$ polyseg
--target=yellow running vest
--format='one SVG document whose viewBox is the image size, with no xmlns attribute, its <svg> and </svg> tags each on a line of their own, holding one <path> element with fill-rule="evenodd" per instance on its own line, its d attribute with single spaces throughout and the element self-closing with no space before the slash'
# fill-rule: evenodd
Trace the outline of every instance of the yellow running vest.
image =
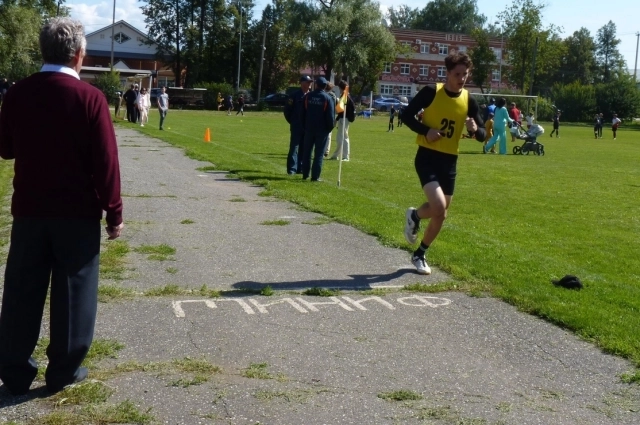
<svg viewBox="0 0 640 425">
<path fill-rule="evenodd" d="M 425 135 L 418 135 L 416 141 L 417 144 L 426 148 L 449 154 L 457 155 L 459 142 L 462 132 L 466 129 L 465 122 L 468 112 L 468 91 L 464 88 L 458 98 L 452 98 L 447 95 L 443 83 L 436 83 L 436 94 L 432 103 L 425 110 L 421 122 L 430 128 L 436 129 L 445 135 L 437 142 L 428 142 Z"/>
</svg>

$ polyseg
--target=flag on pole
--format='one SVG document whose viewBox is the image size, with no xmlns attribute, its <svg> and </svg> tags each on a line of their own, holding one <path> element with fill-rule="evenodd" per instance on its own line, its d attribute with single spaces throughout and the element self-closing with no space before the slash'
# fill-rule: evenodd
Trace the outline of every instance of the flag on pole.
<svg viewBox="0 0 640 425">
<path fill-rule="evenodd" d="M 341 114 L 345 112 L 346 110 L 347 99 L 348 99 L 349 86 L 347 85 L 345 88 L 343 93 L 338 102 L 336 106 L 336 113 Z"/>
</svg>

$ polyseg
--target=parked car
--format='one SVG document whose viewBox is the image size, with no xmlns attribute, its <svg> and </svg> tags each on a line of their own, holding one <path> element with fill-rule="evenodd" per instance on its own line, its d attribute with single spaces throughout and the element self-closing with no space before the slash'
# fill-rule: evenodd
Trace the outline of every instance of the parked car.
<svg viewBox="0 0 640 425">
<path fill-rule="evenodd" d="M 274 93 L 276 94 L 272 94 L 268 95 L 263 99 L 266 104 L 270 106 L 285 106 L 289 99 L 289 95 L 287 95 L 283 93 Z"/>
<path fill-rule="evenodd" d="M 404 107 L 408 106 L 408 103 L 404 102 L 394 98 L 382 98 L 374 100 L 373 104 L 374 108 L 380 111 L 384 112 L 389 110 L 393 105 L 397 110 L 400 107 Z"/>
</svg>

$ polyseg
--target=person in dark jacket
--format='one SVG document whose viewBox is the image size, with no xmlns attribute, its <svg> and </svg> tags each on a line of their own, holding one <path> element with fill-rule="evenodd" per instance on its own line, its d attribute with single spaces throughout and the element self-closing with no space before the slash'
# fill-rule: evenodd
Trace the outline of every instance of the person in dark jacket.
<svg viewBox="0 0 640 425">
<path fill-rule="evenodd" d="M 50 309 L 49 344 L 46 351 L 49 360 L 44 376 L 48 391 L 54 393 L 87 377 L 87 368 L 80 367 L 92 343 L 96 316 L 102 217 L 105 210 L 108 239 L 118 238 L 123 227 L 120 176 L 117 145 L 108 103 L 102 91 L 79 79 L 86 46 L 83 24 L 67 17 L 50 19 L 42 28 L 39 41 L 44 63 L 41 71 L 22 80 L 9 91 L 0 111 L 0 157 L 15 160 L 14 191 L 11 206 L 13 219 L 0 316 L 0 377 L 6 389 L 14 395 L 26 394 L 39 370 L 32 354 L 39 338 L 44 307 L 50 285 Z M 33 117 L 38 117 L 39 125 L 33 126 Z"/>
<path fill-rule="evenodd" d="M 305 95 L 309 92 L 312 80 L 309 76 L 302 76 L 300 80 L 301 89 L 292 94 L 284 108 L 284 116 L 289 124 L 290 130 L 290 144 L 287 159 L 287 172 L 289 175 L 298 174 L 302 174 L 302 169 L 304 142 L 304 127 L 302 119 L 304 105 L 303 103 Z"/>
<path fill-rule="evenodd" d="M 302 165 L 303 171 L 303 179 L 307 179 L 311 171 L 311 181 L 320 181 L 320 177 L 324 156 L 324 152 L 329 134 L 335 126 L 335 101 L 324 91 L 327 81 L 324 77 L 318 77 L 315 82 L 315 90 L 307 94 L 304 99 L 303 119 L 304 127 L 304 156 Z M 310 162 L 313 154 L 313 166 Z"/>
<path fill-rule="evenodd" d="M 137 93 L 133 84 L 132 84 L 130 88 L 124 93 L 123 98 L 126 104 L 127 112 L 127 120 L 132 123 L 136 122 L 136 116 L 137 118 L 135 104 L 137 97 Z"/>
<path fill-rule="evenodd" d="M 243 109 L 245 104 L 245 101 L 243 95 L 241 94 L 238 99 L 238 107 L 239 109 L 237 113 L 236 112 L 236 116 L 239 114 L 244 115 Z"/>
</svg>

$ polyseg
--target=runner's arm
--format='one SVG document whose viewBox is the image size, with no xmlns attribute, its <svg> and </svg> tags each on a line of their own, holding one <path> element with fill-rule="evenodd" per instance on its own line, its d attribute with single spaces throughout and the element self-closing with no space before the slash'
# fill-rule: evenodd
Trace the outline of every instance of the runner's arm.
<svg viewBox="0 0 640 425">
<path fill-rule="evenodd" d="M 435 87 L 431 86 L 426 86 L 414 97 L 402 113 L 401 118 L 402 122 L 415 132 L 426 136 L 430 128 L 424 124 L 418 121 L 417 116 L 421 109 L 426 109 L 432 103 L 435 98 L 436 92 Z"/>
</svg>

